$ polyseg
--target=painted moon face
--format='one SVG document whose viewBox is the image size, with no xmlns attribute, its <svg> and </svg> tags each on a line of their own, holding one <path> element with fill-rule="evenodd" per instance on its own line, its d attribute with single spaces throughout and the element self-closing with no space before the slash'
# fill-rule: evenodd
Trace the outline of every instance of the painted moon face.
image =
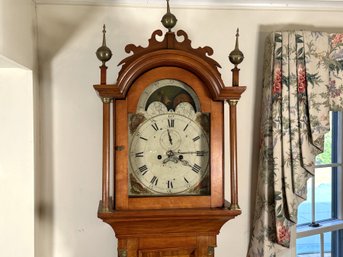
<svg viewBox="0 0 343 257">
<path fill-rule="evenodd" d="M 162 103 L 157 101 L 154 101 L 148 106 L 147 111 L 148 116 L 152 116 L 151 117 L 164 113 L 168 112 L 167 111 L 167 107 Z"/>
<path fill-rule="evenodd" d="M 195 112 L 193 107 L 190 103 L 186 102 L 182 102 L 178 104 L 175 109 L 175 113 L 177 113 L 183 115 L 192 119 L 194 119 L 195 115 Z"/>
</svg>

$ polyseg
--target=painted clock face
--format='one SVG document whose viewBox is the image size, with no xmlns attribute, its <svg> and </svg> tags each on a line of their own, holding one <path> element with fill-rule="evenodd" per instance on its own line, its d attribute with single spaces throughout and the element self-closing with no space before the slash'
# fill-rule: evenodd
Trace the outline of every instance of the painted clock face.
<svg viewBox="0 0 343 257">
<path fill-rule="evenodd" d="M 156 82 L 147 88 L 148 94 L 143 94 L 144 100 L 139 102 L 138 108 L 139 112 L 130 116 L 129 151 L 130 196 L 163 195 L 199 195 L 208 194 L 209 190 L 209 138 L 208 134 L 209 126 L 209 115 L 201 112 L 193 90 L 189 87 L 178 81 L 168 79 Z"/>
</svg>

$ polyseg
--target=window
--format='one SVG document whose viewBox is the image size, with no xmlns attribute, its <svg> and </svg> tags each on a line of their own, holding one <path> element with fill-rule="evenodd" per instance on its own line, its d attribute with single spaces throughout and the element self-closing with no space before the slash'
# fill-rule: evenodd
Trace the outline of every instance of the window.
<svg viewBox="0 0 343 257">
<path fill-rule="evenodd" d="M 332 111 L 330 123 L 330 132 L 325 135 L 325 141 L 324 152 L 316 157 L 316 163 L 315 176 L 308 181 L 307 188 L 308 191 L 307 200 L 299 205 L 298 214 L 297 236 L 296 247 L 297 257 L 339 257 L 343 256 L 343 219 L 342 203 L 343 199 L 342 192 L 342 165 L 343 145 L 342 136 L 343 132 L 342 117 L 342 113 Z"/>
</svg>

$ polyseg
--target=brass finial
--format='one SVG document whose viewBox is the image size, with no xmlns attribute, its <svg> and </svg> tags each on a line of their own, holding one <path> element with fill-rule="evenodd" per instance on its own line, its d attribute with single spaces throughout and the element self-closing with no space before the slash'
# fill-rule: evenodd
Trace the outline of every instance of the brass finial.
<svg viewBox="0 0 343 257">
<path fill-rule="evenodd" d="M 104 24 L 103 27 L 103 39 L 102 46 L 97 49 L 96 54 L 97 58 L 101 61 L 104 66 L 106 62 L 110 60 L 112 56 L 112 52 L 111 51 L 106 45 L 106 36 L 105 38 L 106 28 Z"/>
<path fill-rule="evenodd" d="M 170 12 L 169 0 L 165 0 L 167 1 L 167 13 L 163 16 L 161 21 L 164 27 L 168 29 L 169 32 L 171 32 L 171 29 L 176 25 L 177 21 L 175 15 Z"/>
<path fill-rule="evenodd" d="M 231 63 L 235 65 L 235 67 L 243 61 L 244 57 L 243 53 L 239 50 L 238 41 L 239 34 L 239 30 L 237 27 L 236 38 L 235 48 L 229 55 L 229 59 Z"/>
</svg>

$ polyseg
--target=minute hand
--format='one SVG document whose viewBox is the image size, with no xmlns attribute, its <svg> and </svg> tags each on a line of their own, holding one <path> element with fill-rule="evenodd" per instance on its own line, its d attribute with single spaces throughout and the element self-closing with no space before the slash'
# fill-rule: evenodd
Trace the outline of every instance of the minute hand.
<svg viewBox="0 0 343 257">
<path fill-rule="evenodd" d="M 208 151 L 188 151 L 184 152 L 178 151 L 177 154 L 191 154 L 204 155 L 208 153 Z"/>
</svg>

